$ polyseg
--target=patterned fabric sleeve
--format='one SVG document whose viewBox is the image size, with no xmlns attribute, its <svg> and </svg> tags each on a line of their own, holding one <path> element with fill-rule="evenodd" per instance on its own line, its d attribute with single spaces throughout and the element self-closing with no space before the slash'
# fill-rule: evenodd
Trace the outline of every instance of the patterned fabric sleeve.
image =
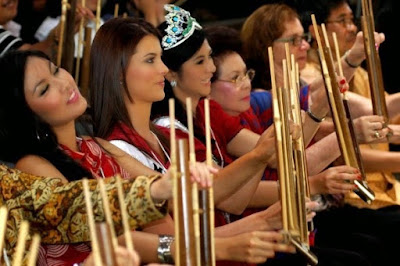
<svg viewBox="0 0 400 266">
<path fill-rule="evenodd" d="M 9 218 L 7 222 L 6 243 L 9 252 L 16 246 L 18 228 L 23 219 L 29 221 L 32 233 L 37 232 L 41 235 L 41 243 L 45 244 L 76 243 L 90 241 L 85 204 L 81 180 L 64 184 L 57 178 L 46 178 L 27 174 L 14 169 L 10 169 L 0 164 L 0 205 L 6 205 L 9 211 Z M 150 184 L 160 176 L 145 177 L 139 176 L 133 180 L 123 180 L 124 197 L 127 205 L 130 227 L 134 229 L 152 221 L 162 218 L 166 213 L 167 209 L 165 205 L 159 209 L 154 204 L 150 195 Z M 123 230 L 115 180 L 115 178 L 109 178 L 105 181 L 108 198 L 117 234 L 122 234 Z M 92 193 L 93 210 L 96 222 L 105 221 L 97 180 L 89 180 L 90 189 Z"/>
</svg>

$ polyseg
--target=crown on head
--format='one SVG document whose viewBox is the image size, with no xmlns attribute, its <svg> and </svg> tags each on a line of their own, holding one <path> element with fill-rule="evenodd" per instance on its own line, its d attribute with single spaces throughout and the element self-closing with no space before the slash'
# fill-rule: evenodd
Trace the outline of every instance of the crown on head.
<svg viewBox="0 0 400 266">
<path fill-rule="evenodd" d="M 191 17 L 190 12 L 171 4 L 164 5 L 164 9 L 168 12 L 165 17 L 167 25 L 168 25 L 164 32 L 168 33 L 162 39 L 162 47 L 166 50 L 170 49 L 179 45 L 191 36 L 196 29 L 200 30 L 202 28 L 195 18 Z"/>
</svg>

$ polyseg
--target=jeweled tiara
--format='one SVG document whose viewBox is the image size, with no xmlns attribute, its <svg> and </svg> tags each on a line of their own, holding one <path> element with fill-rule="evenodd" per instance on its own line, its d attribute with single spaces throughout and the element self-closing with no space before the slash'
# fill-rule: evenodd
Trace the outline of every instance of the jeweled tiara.
<svg viewBox="0 0 400 266">
<path fill-rule="evenodd" d="M 162 39 L 162 47 L 166 50 L 176 47 L 182 43 L 191 36 L 196 29 L 200 30 L 202 28 L 195 18 L 191 17 L 190 12 L 171 4 L 164 5 L 164 9 L 168 12 L 165 16 L 166 22 L 168 26 L 165 30 L 166 34 Z"/>
</svg>

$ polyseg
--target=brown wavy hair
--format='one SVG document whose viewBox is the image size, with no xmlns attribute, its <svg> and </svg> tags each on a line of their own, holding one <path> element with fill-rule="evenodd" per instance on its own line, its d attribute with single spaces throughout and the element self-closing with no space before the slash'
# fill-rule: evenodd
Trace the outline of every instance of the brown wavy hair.
<svg viewBox="0 0 400 266">
<path fill-rule="evenodd" d="M 290 21 L 299 17 L 296 11 L 286 4 L 267 4 L 260 7 L 249 16 L 244 23 L 241 30 L 241 36 L 243 48 L 243 58 L 244 58 L 248 68 L 253 68 L 257 74 L 252 83 L 252 88 L 260 88 L 269 90 L 271 86 L 270 81 L 270 77 L 268 53 L 268 47 L 272 46 L 273 42 L 281 36 L 285 30 L 285 24 Z"/>
</svg>

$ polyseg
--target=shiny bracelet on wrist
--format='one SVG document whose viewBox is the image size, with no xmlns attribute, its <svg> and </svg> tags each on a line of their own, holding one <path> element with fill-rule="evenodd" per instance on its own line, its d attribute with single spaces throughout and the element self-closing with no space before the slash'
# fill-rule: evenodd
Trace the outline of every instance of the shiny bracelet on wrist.
<svg viewBox="0 0 400 266">
<path fill-rule="evenodd" d="M 160 235 L 159 238 L 159 244 L 157 249 L 157 253 L 158 259 L 160 263 L 173 264 L 174 264 L 174 260 L 172 256 L 171 249 L 171 245 L 174 240 L 174 238 L 173 236 L 165 235 Z"/>
<path fill-rule="evenodd" d="M 307 113 L 310 118 L 317 123 L 321 123 L 322 122 L 325 120 L 325 117 L 320 118 L 316 116 L 316 115 L 312 113 L 310 108 L 309 108 L 306 113 Z"/>
</svg>

